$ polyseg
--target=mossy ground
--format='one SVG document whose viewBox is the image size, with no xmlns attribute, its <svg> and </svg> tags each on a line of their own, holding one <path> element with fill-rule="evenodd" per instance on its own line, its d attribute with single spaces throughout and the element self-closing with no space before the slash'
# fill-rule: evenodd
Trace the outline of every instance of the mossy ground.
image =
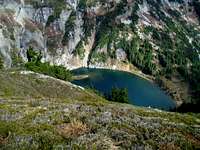
<svg viewBox="0 0 200 150">
<path fill-rule="evenodd" d="M 132 106 L 132 105 L 109 102 L 88 90 L 84 90 L 71 84 L 70 83 L 44 76 L 33 74 L 22 74 L 18 71 L 13 72 L 5 71 L 0 73 L 0 149 L 75 149 L 132 149 L 136 148 L 147 149 L 195 149 L 200 148 L 200 114 L 183 114 L 167 112 L 145 108 Z"/>
</svg>

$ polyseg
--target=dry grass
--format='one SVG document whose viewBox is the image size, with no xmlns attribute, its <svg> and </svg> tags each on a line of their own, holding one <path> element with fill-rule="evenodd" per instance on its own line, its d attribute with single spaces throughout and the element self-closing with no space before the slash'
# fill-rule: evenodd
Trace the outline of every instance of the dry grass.
<svg viewBox="0 0 200 150">
<path fill-rule="evenodd" d="M 2 144 L 6 144 L 7 143 L 11 133 L 9 132 L 8 136 L 6 137 L 2 137 L 4 136 L 0 135 L 0 146 Z"/>
<path fill-rule="evenodd" d="M 173 143 L 169 143 L 161 145 L 159 147 L 160 150 L 180 150 L 180 147 L 179 147 Z"/>
<path fill-rule="evenodd" d="M 45 79 L 41 79 L 36 75 L 23 75 L 18 72 L 12 74 L 8 72 L 1 72 L 0 75 L 0 96 L 3 97 L 11 97 L 9 96 L 16 97 L 21 97 L 29 99 L 32 98 L 37 98 L 35 99 L 42 98 L 53 98 L 70 99 L 74 100 L 80 98 L 78 97 L 83 97 L 88 94 L 82 90 L 78 90 L 77 88 L 74 88 L 66 83 L 59 82 L 50 78 Z"/>
<path fill-rule="evenodd" d="M 90 130 L 89 129 L 86 124 L 82 123 L 82 122 L 75 119 L 70 123 L 64 124 L 57 126 L 57 131 L 62 137 L 67 138 L 72 138 L 77 137 L 86 133 Z"/>
</svg>

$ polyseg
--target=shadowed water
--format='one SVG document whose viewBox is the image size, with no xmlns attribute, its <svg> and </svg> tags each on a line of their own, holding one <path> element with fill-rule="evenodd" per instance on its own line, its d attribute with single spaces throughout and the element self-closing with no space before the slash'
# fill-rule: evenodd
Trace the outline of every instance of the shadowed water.
<svg viewBox="0 0 200 150">
<path fill-rule="evenodd" d="M 103 94 L 108 93 L 111 91 L 112 87 L 124 88 L 128 88 L 129 103 L 140 106 L 151 107 L 167 110 L 168 110 L 175 107 L 175 104 L 173 100 L 163 91 L 156 85 L 144 79 L 133 74 L 121 71 L 117 71 L 104 69 L 95 69 L 79 68 L 81 69 L 73 70 L 74 75 L 88 75 L 88 77 L 83 79 L 78 80 L 74 80 L 73 83 L 80 86 L 94 88 Z"/>
</svg>

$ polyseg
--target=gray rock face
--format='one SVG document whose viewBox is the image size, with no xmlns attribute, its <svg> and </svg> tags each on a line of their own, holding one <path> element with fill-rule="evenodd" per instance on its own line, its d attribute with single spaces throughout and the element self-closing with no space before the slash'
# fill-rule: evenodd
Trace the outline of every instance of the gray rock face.
<svg viewBox="0 0 200 150">
<path fill-rule="evenodd" d="M 123 2 L 121 0 L 115 1 L 96 2 L 96 1 L 87 2 L 87 6 L 77 0 L 66 0 L 63 8 L 63 4 L 58 6 L 56 1 L 54 5 L 50 4 L 48 0 L 39 2 L 36 6 L 36 1 L 14 0 L 0 0 L 0 53 L 4 59 L 4 63 L 6 67 L 11 67 L 13 55 L 20 56 L 23 61 L 27 62 L 26 53 L 27 49 L 31 46 L 34 50 L 41 51 L 43 55 L 42 62 L 50 62 L 51 64 L 62 65 L 69 69 L 76 68 L 89 65 L 98 67 L 98 63 L 102 67 L 107 65 L 111 66 L 116 64 L 111 64 L 112 56 L 116 56 L 115 60 L 118 62 L 127 61 L 127 55 L 121 46 L 116 47 L 122 38 L 129 42 L 133 36 L 137 36 L 142 40 L 148 39 L 158 48 L 160 47 L 151 41 L 151 37 L 146 35 L 143 31 L 145 27 L 152 26 L 158 29 L 164 29 L 166 25 L 159 17 L 159 11 L 154 9 L 151 5 L 156 2 L 154 0 L 148 1 L 144 1 L 140 3 L 130 0 Z M 192 7 L 189 5 L 190 1 L 186 0 L 183 3 L 171 2 L 164 0 L 159 5 L 164 15 L 170 18 L 173 18 L 172 14 L 167 10 L 172 9 L 174 13 L 179 13 L 184 20 L 195 25 L 199 23 Z M 104 28 L 108 22 L 120 25 L 124 27 L 116 37 L 111 29 L 104 31 Z M 134 33 L 127 28 L 133 27 L 134 20 L 133 13 L 135 13 L 139 18 L 137 23 L 135 24 Z M 83 43 L 81 48 L 85 50 L 77 49 L 81 42 Z M 102 39 L 97 36 L 101 34 L 106 36 Z M 102 59 L 97 58 L 101 52 L 101 57 L 107 56 Z M 103 62 L 94 62 L 89 60 L 99 60 Z M 191 43 L 193 38 L 188 37 Z M 106 17 L 108 17 L 108 21 L 104 21 Z M 111 35 L 110 39 L 106 39 Z"/>
<path fill-rule="evenodd" d="M 83 22 L 81 17 L 82 13 L 77 11 L 76 19 L 74 25 L 73 37 L 69 39 L 69 41 L 66 46 L 61 46 L 61 40 L 58 41 L 55 46 L 51 50 L 50 40 L 48 39 L 55 38 L 62 39 L 64 35 L 65 31 L 65 25 L 73 9 L 67 9 L 62 10 L 59 17 L 49 25 L 51 26 L 46 28 L 46 24 L 50 15 L 54 13 L 53 7 L 43 7 L 35 8 L 31 2 L 29 4 L 23 1 L 10 1 L 2 0 L 0 8 L 0 16 L 1 16 L 0 20 L 7 19 L 11 21 L 15 26 L 8 27 L 10 22 L 6 21 L 1 21 L 0 25 L 4 28 L 0 30 L 0 37 L 1 41 L 0 46 L 0 52 L 4 59 L 5 65 L 7 67 L 11 67 L 12 62 L 11 55 L 11 51 L 14 51 L 21 56 L 24 61 L 27 61 L 26 56 L 26 51 L 31 45 L 35 50 L 42 51 L 43 57 L 43 61 L 48 61 L 54 64 L 61 64 L 67 67 L 72 67 L 68 63 L 70 58 L 72 60 L 72 53 L 79 42 L 81 38 L 82 32 L 82 27 Z M 77 6 L 78 1 L 67 1 L 66 5 L 70 5 L 75 9 Z M 13 34 L 14 40 L 7 38 L 2 32 L 5 30 L 10 34 Z M 50 51 L 54 51 L 53 56 Z M 8 30 L 12 27 L 12 31 Z"/>
<path fill-rule="evenodd" d="M 118 60 L 123 60 L 121 61 L 126 60 L 127 57 L 125 51 L 122 49 L 117 49 L 116 52 L 116 56 Z"/>
</svg>

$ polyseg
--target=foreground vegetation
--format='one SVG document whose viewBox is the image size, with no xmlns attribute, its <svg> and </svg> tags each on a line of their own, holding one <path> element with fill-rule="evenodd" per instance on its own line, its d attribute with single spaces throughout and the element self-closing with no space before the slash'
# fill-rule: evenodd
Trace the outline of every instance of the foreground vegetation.
<svg viewBox="0 0 200 150">
<path fill-rule="evenodd" d="M 3 69 L 3 61 L 0 55 L 0 69 Z"/>
<path fill-rule="evenodd" d="M 109 102 L 90 91 L 74 86 L 70 83 L 44 76 L 26 72 L 12 71 L 11 72 L 5 71 L 0 74 L 0 135 L 0 149 L 69 149 L 97 149 L 101 150 L 106 149 L 132 149 L 136 148 L 145 149 L 196 149 L 200 148 L 200 118 L 199 114 L 183 114 L 166 112 L 145 108 L 136 107 L 131 105 Z"/>
<path fill-rule="evenodd" d="M 184 1 L 180 0 L 170 0 L 169 5 L 171 4 L 175 7 L 169 7 L 162 1 L 156 1 L 151 0 L 145 1 L 141 0 L 129 1 L 125 0 L 115 1 L 100 1 L 82 0 L 78 1 L 77 5 L 71 1 L 61 0 L 47 0 L 43 1 L 33 0 L 35 1 L 24 0 L 25 6 L 33 6 L 37 11 L 33 20 L 26 19 L 25 29 L 39 33 L 33 35 L 42 35 L 48 52 L 53 59 L 58 58 L 58 48 L 65 54 L 65 47 L 70 47 L 67 42 L 72 41 L 77 44 L 75 49 L 69 49 L 74 55 L 85 61 L 84 57 L 87 52 L 85 48 L 91 48 L 87 65 L 97 66 L 116 65 L 111 63 L 117 63 L 120 59 L 120 64 L 127 65 L 131 64 L 136 67 L 144 73 L 161 80 L 165 79 L 171 82 L 178 84 L 184 82 L 185 86 L 178 86 L 171 90 L 174 99 L 182 101 L 189 101 L 194 104 L 199 103 L 200 92 L 199 67 L 199 62 L 200 40 L 199 36 L 200 32 L 197 17 L 194 16 L 200 16 L 200 4 L 198 0 L 191 0 L 186 6 Z M 1 18 L 4 27 L 3 31 L 4 37 L 10 39 L 14 42 L 11 46 L 10 58 L 12 58 L 12 66 L 16 61 L 13 53 L 19 54 L 19 50 L 14 47 L 18 47 L 17 36 L 22 34 L 14 34 L 18 24 L 13 23 L 14 19 L 17 23 L 16 17 L 12 18 L 13 11 L 4 10 L 6 12 Z M 29 60 L 26 66 L 29 69 L 41 73 L 47 74 L 63 80 L 70 80 L 69 72 L 65 70 L 62 66 L 51 66 L 47 63 L 34 62 Z M 27 47 L 31 45 L 36 48 L 42 51 L 38 40 L 27 38 L 31 41 L 25 43 L 23 48 Z M 143 10 L 143 5 L 147 5 L 148 11 L 148 15 Z M 41 13 L 47 9 L 51 10 L 49 15 Z M 79 41 L 75 30 L 80 31 L 80 36 L 81 40 Z M 186 16 L 188 10 L 191 15 L 190 22 Z M 97 13 L 94 9 L 101 10 L 101 14 Z M 43 28 L 41 25 L 41 20 L 44 24 Z M 26 33 L 23 37 L 22 39 L 26 39 Z M 94 15 L 89 13 L 94 11 Z M 82 23 L 77 24 L 78 20 Z M 12 23 L 5 20 L 10 20 Z"/>
<path fill-rule="evenodd" d="M 41 54 L 38 53 L 32 50 L 34 49 L 30 48 L 27 52 L 27 55 L 28 61 L 25 65 L 25 66 L 27 69 L 35 72 L 40 73 L 47 75 L 63 80 L 68 81 L 72 80 L 72 73 L 64 67 L 62 66 L 60 66 L 50 65 L 50 64 L 46 62 L 47 63 L 42 63 L 41 60 Z"/>
</svg>

